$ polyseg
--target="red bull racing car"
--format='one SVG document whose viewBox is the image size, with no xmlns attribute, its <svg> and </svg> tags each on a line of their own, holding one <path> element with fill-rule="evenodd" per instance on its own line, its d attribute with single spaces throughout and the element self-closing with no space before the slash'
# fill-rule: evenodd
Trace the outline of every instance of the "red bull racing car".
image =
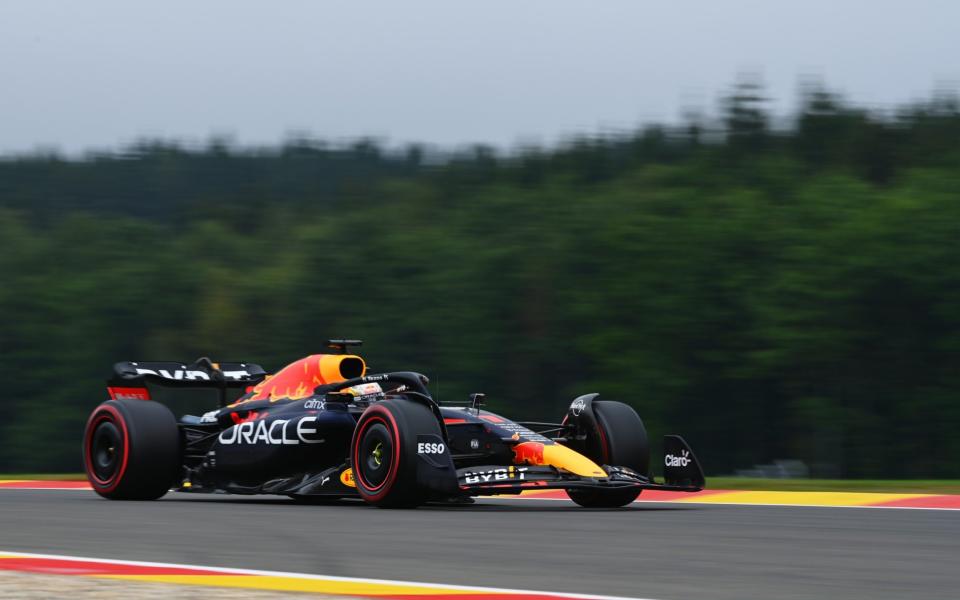
<svg viewBox="0 0 960 600">
<path fill-rule="evenodd" d="M 644 425 L 631 406 L 589 394 L 575 399 L 560 423 L 516 422 L 483 409 L 483 394 L 474 394 L 464 404 L 438 404 L 427 389 L 428 378 L 412 371 L 369 374 L 363 358 L 347 352 L 358 340 L 330 340 L 331 353 L 313 355 L 291 363 L 271 376 L 253 363 L 216 363 L 204 358 L 190 364 L 171 362 L 117 362 L 107 388 L 111 398 L 92 410 L 83 438 L 83 460 L 87 476 L 97 494 L 110 499 L 155 500 L 170 491 L 285 495 L 305 501 L 357 497 L 379 507 L 411 507 L 430 501 L 454 501 L 482 495 L 517 494 L 530 489 L 563 489 L 575 503 L 587 507 L 617 507 L 631 503 L 645 489 L 697 492 L 706 485 L 701 467 L 685 440 L 674 435 L 664 436 L 664 481 L 658 484 L 650 474 L 650 450 Z M 166 406 L 152 399 L 147 384 L 184 388 L 211 388 L 219 391 L 221 407 L 207 413 L 176 418 Z"/>
</svg>

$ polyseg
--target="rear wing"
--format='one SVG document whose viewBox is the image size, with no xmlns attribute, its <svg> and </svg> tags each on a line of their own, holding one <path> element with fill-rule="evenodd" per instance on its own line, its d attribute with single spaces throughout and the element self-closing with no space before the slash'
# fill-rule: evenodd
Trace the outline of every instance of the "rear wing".
<svg viewBox="0 0 960 600">
<path fill-rule="evenodd" d="M 107 381 L 108 389 L 111 399 L 133 399 L 150 400 L 150 395 L 147 383 L 176 388 L 204 388 L 220 390 L 220 406 L 226 406 L 226 392 L 230 389 L 242 389 L 255 385 L 267 377 L 267 373 L 260 365 L 243 362 L 214 362 L 204 357 L 190 363 L 163 361 L 129 361 L 119 362 L 114 365 L 112 375 Z"/>
</svg>

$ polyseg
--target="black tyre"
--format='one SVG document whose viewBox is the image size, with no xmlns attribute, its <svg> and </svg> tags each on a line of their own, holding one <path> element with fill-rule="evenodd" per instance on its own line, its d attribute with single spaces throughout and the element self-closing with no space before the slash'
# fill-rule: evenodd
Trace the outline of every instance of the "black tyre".
<svg viewBox="0 0 960 600">
<path fill-rule="evenodd" d="M 158 402 L 139 400 L 110 400 L 95 408 L 88 421 L 84 432 L 83 453 L 85 472 L 95 492 L 106 498 L 120 500 L 154 500 L 164 495 L 177 480 L 181 463 L 181 450 L 180 437 L 175 418 L 168 408 Z"/>
<path fill-rule="evenodd" d="M 584 454 L 598 464 L 627 467 L 641 474 L 647 474 L 649 470 L 649 445 L 646 430 L 642 421 L 632 407 L 623 403 L 612 401 L 594 401 L 592 405 L 597 424 L 597 430 L 587 434 L 595 437 L 585 445 Z M 624 506 L 634 501 L 641 493 L 641 489 L 627 488 L 629 489 L 589 490 L 567 490 L 568 496 L 576 503 L 582 506 L 592 508 L 608 508 Z"/>
<path fill-rule="evenodd" d="M 408 400 L 391 399 L 378 402 L 368 407 L 360 417 L 351 442 L 351 464 L 357 491 L 366 502 L 381 507 L 414 507 L 426 501 L 426 493 L 417 485 L 417 436 L 421 434 L 441 434 L 437 419 L 427 407 Z"/>
</svg>

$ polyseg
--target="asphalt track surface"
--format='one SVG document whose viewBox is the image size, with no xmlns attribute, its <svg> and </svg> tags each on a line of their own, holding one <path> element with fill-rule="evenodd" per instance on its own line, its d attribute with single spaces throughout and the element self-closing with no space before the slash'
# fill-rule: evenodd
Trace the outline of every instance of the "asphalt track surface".
<svg viewBox="0 0 960 600">
<path fill-rule="evenodd" d="M 671 504 L 642 504 L 615 510 L 586 510 L 564 501 L 491 499 L 465 506 L 429 506 L 407 511 L 378 510 L 353 501 L 329 506 L 300 505 L 284 498 L 170 494 L 158 502 L 109 502 L 88 491 L 0 490 L 0 550 L 297 572 L 662 599 L 701 598 L 733 599 L 754 598 L 960 598 L 960 511 L 859 508 L 785 507 Z"/>
</svg>

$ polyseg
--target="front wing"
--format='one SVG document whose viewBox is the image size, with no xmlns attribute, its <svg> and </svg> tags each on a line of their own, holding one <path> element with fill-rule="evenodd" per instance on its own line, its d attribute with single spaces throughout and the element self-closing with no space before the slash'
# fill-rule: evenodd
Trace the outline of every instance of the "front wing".
<svg viewBox="0 0 960 600">
<path fill-rule="evenodd" d="M 458 488 L 462 494 L 474 496 L 509 494 L 518 494 L 526 490 L 547 489 L 652 489 L 666 491 L 694 492 L 702 490 L 702 485 L 682 485 L 659 483 L 626 467 L 603 466 L 609 477 L 605 478 L 594 478 L 584 477 L 561 471 L 551 466 L 510 466 L 490 465 L 457 469 Z"/>
</svg>

